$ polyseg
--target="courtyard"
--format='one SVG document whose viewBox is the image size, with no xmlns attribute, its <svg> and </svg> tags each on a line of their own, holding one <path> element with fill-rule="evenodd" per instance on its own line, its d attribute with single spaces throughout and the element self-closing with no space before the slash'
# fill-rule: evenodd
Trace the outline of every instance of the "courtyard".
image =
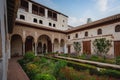
<svg viewBox="0 0 120 80">
<path fill-rule="evenodd" d="M 0 80 L 120 80 L 120 22 L 120 5 L 119 7 L 120 1 L 118 0 L 74 0 L 76 1 L 70 0 L 14 0 L 0 0 L 0 58 Z"/>
<path fill-rule="evenodd" d="M 111 64 L 103 63 L 92 61 L 91 62 L 86 60 L 87 61 L 83 60 L 76 59 L 74 58 L 64 57 L 56 55 L 56 53 L 50 53 L 48 54 L 35 57 L 35 54 L 32 52 L 27 52 L 24 57 L 19 58 L 15 58 L 11 59 L 9 63 L 8 76 L 8 80 L 25 80 L 23 79 L 28 80 L 61 80 L 119 80 L 120 76 L 120 67 L 119 65 L 115 65 Z M 14 70 L 11 70 L 11 68 L 14 68 Z M 13 74 L 14 73 L 16 74 Z"/>
</svg>

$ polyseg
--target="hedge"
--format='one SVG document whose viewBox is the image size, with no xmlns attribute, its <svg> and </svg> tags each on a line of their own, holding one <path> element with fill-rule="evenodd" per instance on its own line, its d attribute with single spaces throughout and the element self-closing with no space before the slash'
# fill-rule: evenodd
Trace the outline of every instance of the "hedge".
<svg viewBox="0 0 120 80">
<path fill-rule="evenodd" d="M 94 75 L 104 76 L 108 76 L 118 78 L 120 78 L 120 71 L 118 70 L 109 69 L 105 68 L 100 68 L 92 65 L 81 63 L 76 62 L 72 61 L 65 60 L 56 58 L 52 58 L 46 57 L 47 58 L 52 59 L 56 61 L 60 60 L 65 61 L 67 62 L 68 66 L 72 67 L 77 70 L 89 70 L 89 72 L 91 75 L 96 74 Z"/>
</svg>

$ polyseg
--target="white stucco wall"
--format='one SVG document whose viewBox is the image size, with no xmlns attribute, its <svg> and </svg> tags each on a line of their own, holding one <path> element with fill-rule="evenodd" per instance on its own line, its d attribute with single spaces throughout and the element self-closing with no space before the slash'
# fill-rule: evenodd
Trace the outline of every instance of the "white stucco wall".
<svg viewBox="0 0 120 80">
<path fill-rule="evenodd" d="M 70 39 L 67 39 L 67 45 L 71 44 L 71 52 L 74 52 L 74 49 L 72 43 L 76 41 L 81 42 L 82 49 L 81 50 L 81 54 L 83 50 L 82 41 L 87 41 L 91 40 L 91 54 L 95 54 L 94 51 L 93 46 L 94 48 L 93 43 L 93 41 L 98 38 L 103 38 L 103 37 L 107 39 L 112 40 L 112 47 L 111 47 L 109 52 L 108 53 L 109 55 L 113 55 L 114 57 L 114 41 L 118 41 L 119 40 L 120 42 L 120 37 L 117 35 L 120 35 L 120 32 L 115 32 L 115 26 L 119 24 L 120 26 L 120 22 L 118 22 L 113 24 L 107 25 L 106 25 L 94 28 L 86 30 L 75 32 L 67 35 L 67 36 L 70 35 Z M 99 29 L 102 29 L 102 34 L 100 35 L 97 34 L 97 30 Z M 88 37 L 85 37 L 85 33 L 87 30 L 88 34 Z M 78 33 L 78 38 L 75 38 L 75 34 Z"/>
<path fill-rule="evenodd" d="M 46 13 L 48 13 L 48 9 L 45 8 L 45 16 L 41 17 L 43 16 L 37 16 L 39 15 L 32 14 L 32 4 L 33 3 L 29 2 L 29 8 L 28 12 L 27 12 L 20 8 L 18 10 L 17 16 L 17 20 L 20 20 L 20 15 L 24 15 L 25 16 L 25 20 L 21 20 L 23 21 L 35 24 L 38 24 L 42 26 L 53 28 L 63 30 L 67 30 L 68 28 L 68 24 L 67 26 L 68 21 L 68 17 L 65 16 L 59 13 L 57 13 L 57 21 L 51 20 L 53 19 L 48 18 L 48 14 Z M 35 18 L 37 19 L 37 23 L 33 22 L 34 17 Z M 39 21 L 40 20 L 44 21 L 43 22 L 43 24 L 40 24 Z M 52 25 L 52 26 L 49 26 L 49 23 L 53 24 Z M 54 23 L 56 26 L 54 28 L 53 25 Z"/>
</svg>

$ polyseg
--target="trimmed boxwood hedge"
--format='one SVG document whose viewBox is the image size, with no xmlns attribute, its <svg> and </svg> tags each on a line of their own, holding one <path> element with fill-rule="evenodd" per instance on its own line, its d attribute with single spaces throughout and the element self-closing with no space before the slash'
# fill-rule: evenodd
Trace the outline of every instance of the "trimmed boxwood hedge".
<svg viewBox="0 0 120 80">
<path fill-rule="evenodd" d="M 55 61 L 62 60 L 67 62 L 68 66 L 72 67 L 77 70 L 89 70 L 89 72 L 91 75 L 96 74 L 94 75 L 107 76 L 118 78 L 120 78 L 120 71 L 118 70 L 108 69 L 110 68 L 106 69 L 108 68 L 99 68 L 95 66 L 88 64 L 80 63 L 72 61 L 65 60 L 56 58 L 51 58 L 47 57 L 47 58 L 55 60 Z"/>
</svg>

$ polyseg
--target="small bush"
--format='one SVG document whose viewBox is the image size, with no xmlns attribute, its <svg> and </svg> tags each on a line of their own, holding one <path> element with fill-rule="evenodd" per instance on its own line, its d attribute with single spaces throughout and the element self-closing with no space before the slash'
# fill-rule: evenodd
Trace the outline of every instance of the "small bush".
<svg viewBox="0 0 120 80">
<path fill-rule="evenodd" d="M 40 57 L 36 57 L 33 59 L 33 63 L 38 64 L 39 66 L 40 62 Z"/>
<path fill-rule="evenodd" d="M 56 79 L 53 75 L 47 74 L 37 74 L 34 78 L 33 80 L 56 80 Z"/>
<path fill-rule="evenodd" d="M 91 58 L 91 60 L 97 61 L 99 59 L 98 55 L 92 55 Z"/>
<path fill-rule="evenodd" d="M 32 63 L 28 63 L 27 65 L 26 63 L 26 72 L 30 78 L 32 80 L 34 77 L 39 71 L 39 70 L 38 66 Z"/>
<path fill-rule="evenodd" d="M 32 60 L 35 58 L 35 54 L 32 52 L 29 52 L 25 53 L 25 54 L 23 58 L 26 62 L 34 61 Z"/>
<path fill-rule="evenodd" d="M 47 61 L 47 59 L 43 57 L 41 57 L 40 62 L 41 63 L 46 63 Z"/>
<path fill-rule="evenodd" d="M 68 66 L 70 66 L 76 69 L 77 70 L 85 70 L 90 69 L 93 70 L 91 69 L 96 70 L 96 67 L 88 64 L 81 63 L 70 61 L 68 62 Z"/>
<path fill-rule="evenodd" d="M 109 69 L 103 69 L 99 72 L 103 75 L 104 75 L 112 77 L 119 78 L 120 80 L 120 71 Z"/>
<path fill-rule="evenodd" d="M 119 56 L 117 57 L 116 58 L 116 64 L 120 65 L 120 56 Z"/>
<path fill-rule="evenodd" d="M 59 79 L 62 80 L 85 80 L 85 75 L 82 74 L 71 67 L 65 67 L 61 69 L 59 73 Z"/>
<path fill-rule="evenodd" d="M 61 68 L 65 67 L 67 64 L 65 61 L 58 60 L 60 61 L 56 62 L 53 74 L 57 77 L 58 74 Z"/>
<path fill-rule="evenodd" d="M 84 53 L 78 58 L 85 59 L 86 59 L 87 56 L 86 53 Z"/>
</svg>

